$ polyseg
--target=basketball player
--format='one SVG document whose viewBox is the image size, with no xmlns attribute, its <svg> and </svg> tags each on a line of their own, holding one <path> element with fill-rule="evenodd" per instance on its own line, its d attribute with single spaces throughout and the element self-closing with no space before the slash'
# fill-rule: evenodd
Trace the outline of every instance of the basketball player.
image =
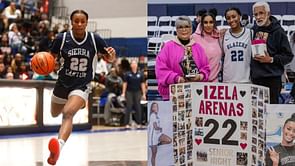
<svg viewBox="0 0 295 166">
<path fill-rule="evenodd" d="M 286 120 L 283 127 L 282 134 L 282 139 L 281 143 L 273 147 L 271 147 L 267 150 L 265 161 L 266 159 L 266 166 L 294 166 L 295 164 L 295 146 L 294 142 L 295 138 L 295 117 L 292 116 L 292 117 Z"/>
<path fill-rule="evenodd" d="M 73 117 L 77 111 L 84 107 L 88 99 L 88 95 L 90 91 L 90 83 L 93 78 L 97 61 L 97 53 L 102 53 L 110 59 L 114 59 L 115 55 L 115 51 L 112 47 L 108 47 L 102 38 L 95 34 L 86 31 L 86 28 L 88 20 L 88 14 L 82 10 L 76 10 L 71 13 L 70 18 L 73 30 L 59 34 L 54 41 L 50 52 L 60 61 L 61 67 L 58 73 L 58 79 L 54 88 L 51 103 L 51 113 L 53 117 L 56 117 L 62 113 L 62 123 L 59 132 L 58 139 L 52 138 L 49 142 L 50 155 L 48 159 L 48 164 L 55 165 L 58 159 L 61 149 L 71 134 L 73 125 Z"/>
<path fill-rule="evenodd" d="M 241 14 L 240 9 L 234 7 L 228 8 L 225 12 L 225 17 L 230 27 L 230 29 L 225 32 L 224 37 L 222 41 L 222 45 L 224 53 L 223 70 L 223 82 L 244 83 L 250 83 L 250 71 L 251 49 L 251 33 L 250 29 L 241 26 L 240 20 Z"/>
</svg>

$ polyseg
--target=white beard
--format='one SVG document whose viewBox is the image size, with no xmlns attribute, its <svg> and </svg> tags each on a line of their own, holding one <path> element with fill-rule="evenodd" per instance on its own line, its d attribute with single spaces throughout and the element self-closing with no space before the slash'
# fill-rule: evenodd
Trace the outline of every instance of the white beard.
<svg viewBox="0 0 295 166">
<path fill-rule="evenodd" d="M 256 22 L 258 26 L 263 26 L 267 24 L 267 22 L 268 18 L 264 19 L 263 21 L 258 23 L 256 20 Z"/>
</svg>

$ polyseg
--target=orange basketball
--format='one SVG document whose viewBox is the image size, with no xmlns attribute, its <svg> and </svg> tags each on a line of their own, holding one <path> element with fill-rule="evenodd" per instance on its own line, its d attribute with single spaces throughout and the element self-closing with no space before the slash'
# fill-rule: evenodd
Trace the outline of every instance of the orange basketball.
<svg viewBox="0 0 295 166">
<path fill-rule="evenodd" d="M 38 74 L 43 75 L 47 75 L 53 71 L 55 66 L 55 59 L 53 55 L 52 55 L 48 52 L 38 52 L 32 57 L 31 62 L 31 66 L 32 70 Z"/>
</svg>

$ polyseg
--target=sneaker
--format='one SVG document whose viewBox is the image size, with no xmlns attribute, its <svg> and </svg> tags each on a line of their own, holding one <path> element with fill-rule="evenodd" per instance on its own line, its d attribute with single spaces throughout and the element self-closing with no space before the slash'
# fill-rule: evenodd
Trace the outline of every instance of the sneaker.
<svg viewBox="0 0 295 166">
<path fill-rule="evenodd" d="M 130 129 L 132 127 L 130 125 L 126 125 L 125 127 L 126 129 Z"/>
<path fill-rule="evenodd" d="M 60 148 L 58 140 L 59 139 L 53 138 L 51 139 L 50 140 L 48 146 L 49 152 L 50 150 L 50 155 L 47 161 L 49 164 L 54 165 L 55 165 L 59 157 L 60 152 Z"/>
<path fill-rule="evenodd" d="M 295 104 L 295 102 L 294 98 L 292 99 L 287 103 L 290 104 Z"/>
</svg>

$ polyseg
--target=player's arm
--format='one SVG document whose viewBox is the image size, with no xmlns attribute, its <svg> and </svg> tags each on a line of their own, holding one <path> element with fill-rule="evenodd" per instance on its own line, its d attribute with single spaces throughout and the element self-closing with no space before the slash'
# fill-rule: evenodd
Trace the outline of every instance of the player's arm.
<svg viewBox="0 0 295 166">
<path fill-rule="evenodd" d="M 58 56 L 61 50 L 60 51 L 63 39 L 63 33 L 60 33 L 54 40 L 50 49 L 50 51 L 51 55 L 52 55 L 56 58 L 58 58 Z"/>
<path fill-rule="evenodd" d="M 116 56 L 116 52 L 114 48 L 107 45 L 106 42 L 98 35 L 96 34 L 94 35 L 95 39 L 96 45 L 98 52 L 100 52 L 102 56 L 103 59 L 108 62 L 113 62 L 115 60 Z"/>
</svg>

